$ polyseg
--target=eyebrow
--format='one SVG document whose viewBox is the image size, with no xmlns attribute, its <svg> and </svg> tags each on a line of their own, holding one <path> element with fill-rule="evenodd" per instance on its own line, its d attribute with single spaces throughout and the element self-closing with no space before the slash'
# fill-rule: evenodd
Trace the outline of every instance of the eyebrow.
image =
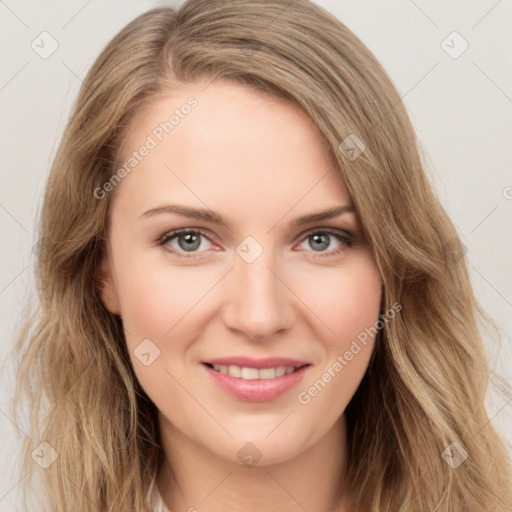
<svg viewBox="0 0 512 512">
<path fill-rule="evenodd" d="M 225 217 L 218 213 L 208 209 L 193 208 L 177 204 L 170 204 L 154 208 L 143 213 L 140 217 L 140 219 L 166 213 L 172 213 L 191 218 L 206 221 L 215 224 L 221 225 L 229 228 L 228 223 Z M 302 216 L 295 219 L 290 223 L 293 226 L 298 226 L 310 223 L 333 218 L 346 213 L 353 213 L 356 209 L 350 204 L 333 207 L 326 210 L 313 213 Z"/>
</svg>

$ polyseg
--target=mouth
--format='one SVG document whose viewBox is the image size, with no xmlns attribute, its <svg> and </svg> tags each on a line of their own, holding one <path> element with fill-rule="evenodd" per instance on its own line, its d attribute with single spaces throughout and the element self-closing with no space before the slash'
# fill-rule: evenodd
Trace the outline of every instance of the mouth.
<svg viewBox="0 0 512 512">
<path fill-rule="evenodd" d="M 199 366 L 205 370 L 207 378 L 220 389 L 238 400 L 252 402 L 270 402 L 280 397 L 293 389 L 301 382 L 312 365 L 308 363 L 283 358 L 260 360 L 241 358 L 229 358 L 215 361 L 203 362 Z"/>
<path fill-rule="evenodd" d="M 206 366 L 217 372 L 237 379 L 250 380 L 272 380 L 280 378 L 295 372 L 302 368 L 311 365 L 307 363 L 296 365 L 282 365 L 263 368 L 259 368 L 229 364 L 231 365 L 222 364 L 202 363 Z"/>
</svg>

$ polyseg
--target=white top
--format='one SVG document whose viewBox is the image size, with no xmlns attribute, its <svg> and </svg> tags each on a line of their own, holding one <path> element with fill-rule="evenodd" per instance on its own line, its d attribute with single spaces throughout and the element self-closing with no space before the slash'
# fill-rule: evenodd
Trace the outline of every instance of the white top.
<svg viewBox="0 0 512 512">
<path fill-rule="evenodd" d="M 155 482 L 155 484 L 153 489 L 152 500 L 151 504 L 154 512 L 170 512 L 168 508 L 166 506 L 160 494 L 157 486 Z"/>
</svg>

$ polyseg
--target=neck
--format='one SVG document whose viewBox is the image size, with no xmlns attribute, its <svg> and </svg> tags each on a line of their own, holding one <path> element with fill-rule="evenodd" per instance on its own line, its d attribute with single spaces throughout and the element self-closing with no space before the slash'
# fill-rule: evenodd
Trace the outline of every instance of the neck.
<svg viewBox="0 0 512 512">
<path fill-rule="evenodd" d="M 284 510 L 291 512 L 349 512 L 343 487 L 346 471 L 346 425 L 344 414 L 318 442 L 290 459 L 277 464 L 264 465 L 262 460 L 252 467 L 222 457 L 185 436 L 160 414 L 160 428 L 165 458 L 157 478 L 158 487 L 164 501 L 171 512 L 186 511 L 223 512 L 227 510 L 235 512 L 280 512 Z"/>
</svg>

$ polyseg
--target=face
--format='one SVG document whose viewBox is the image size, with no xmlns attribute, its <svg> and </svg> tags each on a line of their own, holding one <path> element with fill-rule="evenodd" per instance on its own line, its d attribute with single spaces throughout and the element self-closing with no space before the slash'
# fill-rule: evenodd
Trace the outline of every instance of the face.
<svg viewBox="0 0 512 512">
<path fill-rule="evenodd" d="M 176 432 L 214 454 L 240 464 L 240 448 L 253 442 L 268 464 L 292 459 L 327 435 L 343 417 L 344 410 L 365 373 L 375 341 L 370 334 L 362 344 L 359 336 L 378 321 L 382 282 L 370 248 L 362 237 L 361 227 L 344 184 L 331 163 L 314 124 L 297 106 L 231 82 L 215 81 L 203 91 L 204 84 L 185 85 L 153 103 L 137 116 L 124 143 L 125 161 L 133 168 L 114 186 L 108 249 L 99 271 L 104 282 L 100 295 L 109 311 L 122 317 L 127 347 L 137 379 L 158 409 L 163 430 Z M 338 214 L 329 218 L 305 218 L 330 209 L 339 209 Z"/>
</svg>

